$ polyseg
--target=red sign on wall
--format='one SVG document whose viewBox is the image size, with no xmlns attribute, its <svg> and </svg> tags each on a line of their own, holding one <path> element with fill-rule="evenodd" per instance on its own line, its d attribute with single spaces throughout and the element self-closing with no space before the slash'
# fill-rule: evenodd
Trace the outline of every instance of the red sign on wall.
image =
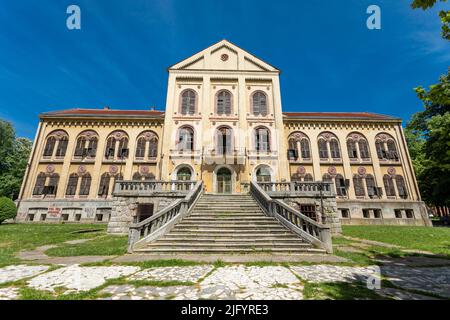
<svg viewBox="0 0 450 320">
<path fill-rule="evenodd" d="M 52 216 L 56 216 L 60 215 L 61 211 L 61 208 L 53 207 L 49 207 L 48 210 L 48 214 L 50 214 Z"/>
</svg>

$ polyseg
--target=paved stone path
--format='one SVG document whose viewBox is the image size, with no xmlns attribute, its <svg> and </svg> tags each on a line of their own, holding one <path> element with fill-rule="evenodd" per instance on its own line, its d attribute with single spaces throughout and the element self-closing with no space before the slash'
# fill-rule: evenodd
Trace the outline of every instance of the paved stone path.
<svg viewBox="0 0 450 320">
<path fill-rule="evenodd" d="M 145 280 L 168 281 L 196 282 L 208 274 L 214 267 L 209 265 L 204 266 L 199 266 L 177 267 L 168 267 L 152 268 L 143 270 L 129 277 L 130 280 Z"/>
<path fill-rule="evenodd" d="M 399 267 L 383 266 L 381 269 L 382 274 L 386 276 L 394 285 L 408 289 L 424 291 L 433 293 L 443 297 L 450 298 L 450 267 L 417 268 L 407 267 Z"/>
<path fill-rule="evenodd" d="M 18 298 L 18 288 L 10 287 L 6 287 L 8 288 L 0 288 L 0 300 L 14 300 Z"/>
<path fill-rule="evenodd" d="M 295 266 L 291 267 L 291 270 L 300 277 L 305 280 L 309 282 L 347 282 L 362 281 L 366 282 L 369 277 L 374 276 L 380 276 L 379 271 L 380 271 L 379 267 L 375 266 L 363 267 L 348 267 L 328 265 L 315 265 L 311 266 Z"/>
<path fill-rule="evenodd" d="M 36 266 L 20 265 L 15 265 L 11 266 L 0 268 L 0 284 L 3 283 L 15 281 L 34 276 L 45 271 L 49 269 L 49 266 L 44 266 L 40 265 Z"/>
<path fill-rule="evenodd" d="M 40 290 L 45 290 L 53 292 L 56 287 L 63 287 L 69 289 L 66 293 L 71 292 L 86 291 L 97 287 L 105 283 L 107 279 L 112 279 L 130 275 L 140 270 L 140 267 L 124 266 L 98 267 L 81 267 L 77 265 L 72 265 L 72 266 L 61 268 L 38 276 L 28 281 L 28 285 L 33 288 Z"/>
<path fill-rule="evenodd" d="M 110 285 L 99 292 L 108 295 L 105 299 L 119 300 L 128 299 L 136 300 L 145 299 L 253 299 L 261 300 L 266 299 L 303 300 L 303 286 L 300 279 L 310 282 L 345 282 L 366 281 L 369 276 L 379 275 L 379 272 L 400 289 L 384 287 L 375 291 L 380 295 L 401 300 L 415 300 L 430 299 L 430 297 L 414 292 L 409 292 L 402 289 L 419 290 L 450 298 L 450 266 L 436 267 L 384 266 L 354 267 L 327 265 L 295 266 L 288 267 L 278 266 L 268 266 L 262 267 L 254 266 L 230 265 L 214 269 L 212 265 L 204 265 L 180 267 L 164 267 L 143 269 L 133 266 L 117 266 L 83 267 L 76 265 L 63 267 L 49 272 L 47 266 L 35 266 L 17 265 L 0 268 L 0 279 L 2 283 L 28 278 L 27 285 L 32 288 L 54 292 L 56 288 L 66 288 L 65 293 L 85 291 L 101 286 L 109 279 L 123 277 L 130 280 L 145 280 L 195 282 L 195 285 L 156 286 Z M 13 287 L 0 288 L 0 299 L 18 299 L 18 287 Z"/>
</svg>

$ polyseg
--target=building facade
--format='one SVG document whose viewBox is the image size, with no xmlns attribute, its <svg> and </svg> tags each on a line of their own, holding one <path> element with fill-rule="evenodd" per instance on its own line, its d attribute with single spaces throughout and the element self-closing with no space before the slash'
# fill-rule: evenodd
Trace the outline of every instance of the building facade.
<svg viewBox="0 0 450 320">
<path fill-rule="evenodd" d="M 339 215 L 343 224 L 402 224 L 423 225 L 428 223 L 425 207 L 421 201 L 400 120 L 389 116 L 369 113 L 324 113 L 282 112 L 280 86 L 278 69 L 227 41 L 223 40 L 168 68 L 168 85 L 165 111 L 145 110 L 72 109 L 41 114 L 33 148 L 18 202 L 18 221 L 108 221 L 111 213 L 115 180 L 158 180 L 163 181 L 186 180 L 203 180 L 206 193 L 233 193 L 248 192 L 249 181 L 270 182 L 333 181 Z M 153 209 L 158 211 L 158 202 Z"/>
</svg>

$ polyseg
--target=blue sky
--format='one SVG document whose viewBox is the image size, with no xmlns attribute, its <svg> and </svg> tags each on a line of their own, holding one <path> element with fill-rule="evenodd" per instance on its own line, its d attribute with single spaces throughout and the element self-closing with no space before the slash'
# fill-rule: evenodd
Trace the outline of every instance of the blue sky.
<svg viewBox="0 0 450 320">
<path fill-rule="evenodd" d="M 167 78 L 166 67 L 222 39 L 227 39 L 282 70 L 281 85 L 284 111 L 363 111 L 389 114 L 408 120 L 411 114 L 423 108 L 412 88 L 421 85 L 427 86 L 436 82 L 450 64 L 450 44 L 440 38 L 440 24 L 437 13 L 443 4 L 429 11 L 411 10 L 409 0 L 329 0 L 325 1 L 199 0 L 71 0 L 0 0 L 0 117 L 13 122 L 19 136 L 33 138 L 37 125 L 39 112 L 70 108 L 100 108 L 107 105 L 113 108 L 130 109 L 144 109 L 153 106 L 163 110 L 165 105 Z M 371 4 L 380 5 L 382 12 L 382 30 L 371 31 L 366 28 L 366 8 Z M 66 8 L 71 4 L 79 4 L 82 14 L 82 30 L 70 31 L 66 28 Z"/>
</svg>

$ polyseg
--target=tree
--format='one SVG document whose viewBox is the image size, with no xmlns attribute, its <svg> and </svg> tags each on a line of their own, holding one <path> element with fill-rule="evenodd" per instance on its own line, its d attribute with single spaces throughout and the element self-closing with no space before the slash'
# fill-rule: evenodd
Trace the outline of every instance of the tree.
<svg viewBox="0 0 450 320">
<path fill-rule="evenodd" d="M 17 212 L 17 209 L 14 203 L 10 198 L 4 197 L 0 197 L 0 224 L 4 221 L 8 219 L 12 219 L 16 216 Z"/>
<path fill-rule="evenodd" d="M 423 102 L 424 106 L 424 110 L 414 114 L 411 121 L 407 124 L 405 134 L 422 196 L 427 203 L 439 206 L 450 206 L 450 169 L 450 68 L 447 74 L 440 77 L 440 83 L 430 86 L 428 90 L 421 87 L 415 89 L 418 96 Z"/>
<path fill-rule="evenodd" d="M 439 12 L 439 16 L 441 20 L 442 24 L 442 37 L 445 39 L 450 40 L 450 10 L 444 11 L 446 10 L 442 10 Z M 412 8 L 415 9 L 421 8 L 422 10 L 426 10 L 434 6 L 438 1 L 439 0 L 414 0 L 411 5 Z M 440 2 L 447 2 L 447 0 L 440 0 Z"/>
<path fill-rule="evenodd" d="M 16 138 L 15 135 L 14 129 L 10 123 L 0 119 L 0 196 L 10 197 L 14 199 L 18 196 L 20 190 L 21 184 L 31 150 L 32 144 L 30 140 L 23 138 Z"/>
</svg>

